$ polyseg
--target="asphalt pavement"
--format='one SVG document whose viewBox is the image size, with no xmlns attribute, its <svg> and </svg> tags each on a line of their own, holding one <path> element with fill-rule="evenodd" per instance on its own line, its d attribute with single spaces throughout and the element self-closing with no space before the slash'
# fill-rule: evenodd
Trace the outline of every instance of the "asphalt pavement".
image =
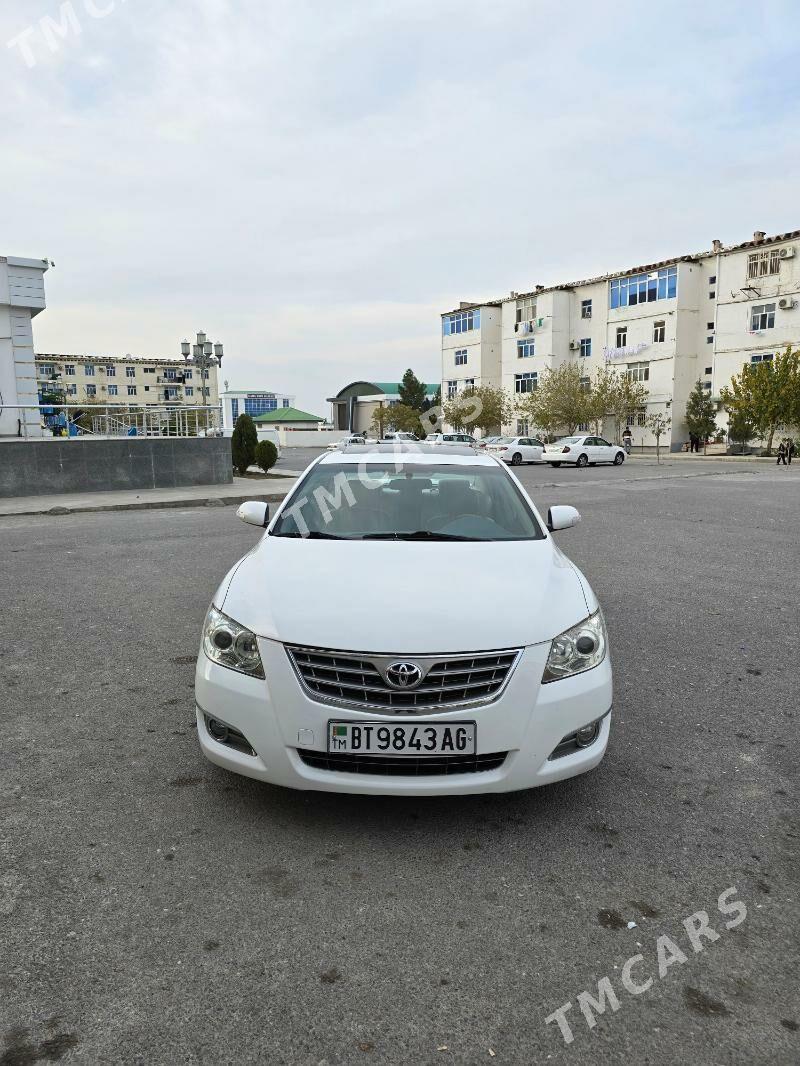
<svg viewBox="0 0 800 1066">
<path fill-rule="evenodd" d="M 146 1064 L 613 1063 L 785 1064 L 799 1061 L 797 735 L 800 468 L 639 463 L 615 470 L 521 468 L 538 504 L 575 503 L 582 525 L 558 535 L 560 544 L 592 581 L 606 613 L 615 665 L 615 706 L 609 755 L 590 775 L 535 791 L 510 795 L 423 800 L 336 796 L 279 790 L 228 774 L 202 760 L 196 741 L 192 694 L 200 625 L 217 582 L 259 536 L 227 507 L 0 519 L 0 573 L 6 610 L 0 665 L 4 734 L 0 757 L 0 1066 L 53 1062 Z M 413 589 L 413 574 L 388 610 L 407 602 L 445 626 L 450 614 L 481 615 L 468 589 Z M 693 949 L 683 921 L 704 910 L 718 936 Z M 602 1014 L 578 998 L 606 977 L 615 995 Z M 747 917 L 729 930 L 717 901 L 745 903 Z M 572 1043 L 547 1018 L 568 1002 Z"/>
</svg>

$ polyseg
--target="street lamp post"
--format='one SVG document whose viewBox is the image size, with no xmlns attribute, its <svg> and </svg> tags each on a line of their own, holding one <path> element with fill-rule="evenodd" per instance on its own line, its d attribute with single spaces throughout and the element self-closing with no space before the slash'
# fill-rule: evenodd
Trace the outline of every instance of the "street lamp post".
<svg viewBox="0 0 800 1066">
<path fill-rule="evenodd" d="M 201 405 L 204 409 L 207 405 L 208 389 L 206 385 L 206 377 L 208 370 L 212 367 L 221 367 L 224 352 L 222 343 L 212 343 L 204 332 L 200 331 L 197 335 L 194 345 L 185 339 L 181 345 L 181 353 L 184 358 L 187 368 L 199 371 L 199 376 L 201 391 Z"/>
</svg>

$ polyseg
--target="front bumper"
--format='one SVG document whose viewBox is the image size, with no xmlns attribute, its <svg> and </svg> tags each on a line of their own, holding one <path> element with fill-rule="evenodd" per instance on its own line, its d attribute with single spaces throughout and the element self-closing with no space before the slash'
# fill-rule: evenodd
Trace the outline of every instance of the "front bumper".
<svg viewBox="0 0 800 1066">
<path fill-rule="evenodd" d="M 201 650 L 196 672 L 196 695 L 198 736 L 204 755 L 217 765 L 252 778 L 294 789 L 382 795 L 450 795 L 514 791 L 555 782 L 594 769 L 602 759 L 609 740 L 612 697 L 612 672 L 609 656 L 595 669 L 545 685 L 540 684 L 550 644 L 535 645 L 525 648 L 504 691 L 496 701 L 479 707 L 453 709 L 442 714 L 395 715 L 328 705 L 312 699 L 300 686 L 282 643 L 259 639 L 266 680 L 252 678 L 212 663 Z M 438 776 L 386 776 L 317 769 L 304 762 L 298 751 L 327 751 L 327 723 L 332 719 L 343 721 L 421 722 L 476 721 L 478 754 L 509 753 L 497 769 Z M 602 717 L 598 737 L 590 746 L 553 759 L 549 758 L 564 737 Z M 207 730 L 206 719 L 211 717 L 243 733 L 255 753 L 250 755 L 215 740 Z"/>
</svg>

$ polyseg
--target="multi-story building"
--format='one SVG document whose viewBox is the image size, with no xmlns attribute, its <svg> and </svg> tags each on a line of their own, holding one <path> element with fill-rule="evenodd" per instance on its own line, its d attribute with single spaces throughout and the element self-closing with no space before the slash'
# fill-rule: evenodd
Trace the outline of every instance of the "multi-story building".
<svg viewBox="0 0 800 1066">
<path fill-rule="evenodd" d="M 134 407 L 219 406 L 218 366 L 200 371 L 181 359 L 146 359 L 127 356 L 123 358 L 102 356 L 37 354 L 35 358 L 38 391 L 41 399 L 63 397 L 64 403 L 123 405 Z"/>
<path fill-rule="evenodd" d="M 544 371 L 572 360 L 579 364 L 588 382 L 598 366 L 609 365 L 645 384 L 650 392 L 646 407 L 631 418 L 635 443 L 655 444 L 645 425 L 648 414 L 659 410 L 671 418 L 670 447 L 678 450 L 688 438 L 684 417 L 687 397 L 697 381 L 719 403 L 720 391 L 745 364 L 771 359 L 788 345 L 800 345 L 800 230 L 770 237 L 758 230 L 750 241 L 728 247 L 715 239 L 711 249 L 572 283 L 547 286 L 482 303 L 465 303 L 442 316 L 442 397 L 447 400 L 469 384 L 490 384 L 520 398 L 535 389 Z M 521 417 L 503 431 L 529 432 Z M 722 411 L 717 424 L 724 427 L 727 418 Z"/>
<path fill-rule="evenodd" d="M 230 390 L 226 387 L 222 395 L 224 428 L 227 434 L 231 433 L 239 414 L 247 414 L 254 418 L 281 409 L 288 409 L 294 406 L 295 396 L 264 390 Z"/>
</svg>

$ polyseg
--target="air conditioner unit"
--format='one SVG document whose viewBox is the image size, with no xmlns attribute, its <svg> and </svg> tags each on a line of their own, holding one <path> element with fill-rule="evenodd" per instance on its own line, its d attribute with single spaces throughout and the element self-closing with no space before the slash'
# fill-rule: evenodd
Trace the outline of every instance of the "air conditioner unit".
<svg viewBox="0 0 800 1066">
<path fill-rule="evenodd" d="M 569 344 L 569 350 L 578 350 L 580 346 L 579 345 L 576 341 L 571 341 Z"/>
<path fill-rule="evenodd" d="M 789 297 L 779 298 L 778 304 L 779 308 L 783 310 L 789 310 L 793 309 L 796 305 L 796 301 L 792 298 Z"/>
<path fill-rule="evenodd" d="M 795 254 L 795 248 L 791 246 L 780 248 L 778 254 L 780 259 L 793 258 Z"/>
</svg>

